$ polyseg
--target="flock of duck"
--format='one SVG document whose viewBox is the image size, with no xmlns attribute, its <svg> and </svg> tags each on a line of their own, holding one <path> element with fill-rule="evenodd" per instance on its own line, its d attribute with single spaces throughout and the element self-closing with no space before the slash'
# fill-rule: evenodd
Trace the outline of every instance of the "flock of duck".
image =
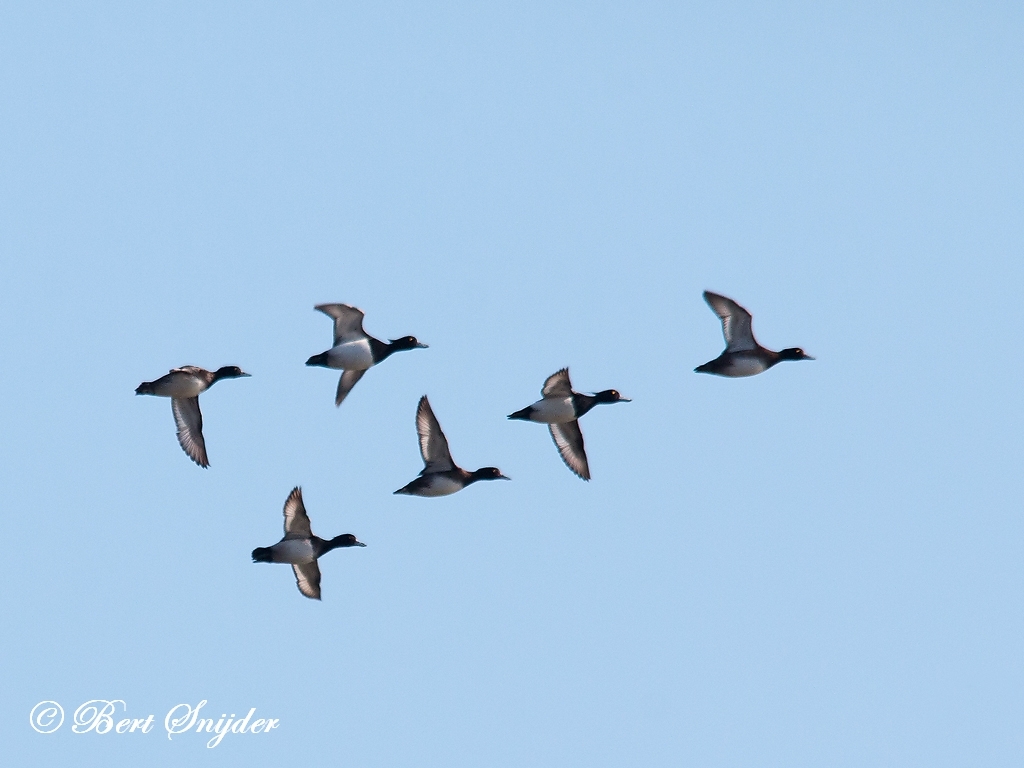
<svg viewBox="0 0 1024 768">
<path fill-rule="evenodd" d="M 566 367 L 545 379 L 540 400 L 509 415 L 509 419 L 545 423 L 565 465 L 583 481 L 591 478 L 579 419 L 599 404 L 630 401 L 613 388 L 589 395 L 574 391 Z M 322 304 L 315 307 L 334 321 L 333 347 L 308 359 L 305 365 L 342 370 L 334 401 L 338 407 L 368 370 L 396 352 L 427 347 L 411 335 L 384 343 L 363 331 L 364 312 L 346 304 Z M 293 488 L 284 505 L 284 536 L 277 544 L 252 550 L 252 562 L 291 563 L 299 591 L 308 598 L 321 599 L 319 557 L 338 547 L 366 546 L 350 533 L 326 540 L 314 535 L 303 502 L 300 487 Z M 135 394 L 170 397 L 179 445 L 199 467 L 209 467 L 198 397 L 219 380 L 251 376 L 236 366 L 225 366 L 213 372 L 196 366 L 181 366 L 154 381 L 140 384 Z M 698 367 L 694 371 L 736 378 L 756 375 L 785 360 L 814 360 L 799 348 L 788 348 L 777 352 L 764 348 L 754 339 L 751 314 L 733 300 L 706 290 L 703 297 L 721 321 L 726 347 L 720 356 Z M 393 493 L 428 497 L 447 496 L 481 480 L 509 479 L 495 467 L 484 467 L 471 472 L 454 464 L 447 440 L 425 395 L 417 406 L 416 425 L 424 467 L 417 478 Z"/>
</svg>

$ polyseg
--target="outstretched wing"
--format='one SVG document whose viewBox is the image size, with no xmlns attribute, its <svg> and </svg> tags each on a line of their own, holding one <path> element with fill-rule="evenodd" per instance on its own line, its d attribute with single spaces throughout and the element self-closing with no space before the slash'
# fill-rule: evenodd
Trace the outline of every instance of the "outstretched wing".
<svg viewBox="0 0 1024 768">
<path fill-rule="evenodd" d="M 366 370 L 345 370 L 340 377 L 336 393 L 336 406 L 339 406 L 347 396 L 350 391 L 366 372 Z"/>
<path fill-rule="evenodd" d="M 446 438 L 430 406 L 427 396 L 423 395 L 419 401 L 416 417 L 416 423 L 421 453 L 425 466 L 421 474 L 451 471 L 454 466 Z"/>
<path fill-rule="evenodd" d="M 727 352 L 754 350 L 758 346 L 752 332 L 752 316 L 748 311 L 731 299 L 709 291 L 704 291 L 703 295 L 705 300 L 719 318 L 721 319 Z"/>
<path fill-rule="evenodd" d="M 365 336 L 362 326 L 364 314 L 361 310 L 346 304 L 322 304 L 314 306 L 316 310 L 323 312 L 334 320 L 334 341 L 333 346 Z"/>
<path fill-rule="evenodd" d="M 549 424 L 549 430 L 562 459 L 569 469 L 582 479 L 590 480 L 590 472 L 584 446 L 583 436 L 577 420 L 561 423 Z"/>
<path fill-rule="evenodd" d="M 186 454 L 198 465 L 207 468 L 209 464 L 202 429 L 202 415 L 200 410 L 198 396 L 189 398 L 171 398 L 172 410 L 176 424 L 179 444 Z"/>
<path fill-rule="evenodd" d="M 295 487 L 285 502 L 283 510 L 284 516 L 284 539 L 301 538 L 310 538 L 312 535 L 310 522 L 303 503 L 301 487 Z"/>
<path fill-rule="evenodd" d="M 298 589 L 305 596 L 312 599 L 321 600 L 321 594 L 320 584 L 321 576 L 317 561 L 313 560 L 312 562 L 292 565 Z"/>
<path fill-rule="evenodd" d="M 568 368 L 563 368 L 558 371 L 547 378 L 541 391 L 542 397 L 570 397 L 572 394 L 572 387 L 569 376 Z"/>
</svg>

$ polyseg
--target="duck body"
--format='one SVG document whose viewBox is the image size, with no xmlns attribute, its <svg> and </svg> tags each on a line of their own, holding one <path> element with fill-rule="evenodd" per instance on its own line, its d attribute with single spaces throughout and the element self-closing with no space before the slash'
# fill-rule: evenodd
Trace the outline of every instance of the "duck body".
<svg viewBox="0 0 1024 768">
<path fill-rule="evenodd" d="M 152 382 L 144 382 L 134 391 L 138 395 L 151 395 L 174 398 L 186 398 L 197 397 L 220 379 L 250 376 L 236 366 L 226 366 L 212 372 L 197 366 L 183 366 L 172 370 L 167 374 Z"/>
<path fill-rule="evenodd" d="M 582 433 L 577 420 L 600 403 L 631 402 L 616 390 L 606 390 L 589 395 L 573 391 L 567 367 L 548 377 L 541 390 L 542 399 L 508 416 L 509 420 L 523 420 L 549 424 L 549 431 L 563 461 L 570 470 L 583 480 L 590 480 L 590 472 Z"/>
<path fill-rule="evenodd" d="M 252 556 L 254 562 L 270 562 L 294 564 L 300 564 L 313 562 L 326 551 L 322 548 L 326 542 L 318 537 L 283 539 L 270 547 L 253 549 Z"/>
<path fill-rule="evenodd" d="M 502 474 L 496 467 L 486 467 L 470 472 L 455 465 L 450 453 L 447 441 L 431 408 L 427 397 L 423 396 L 418 403 L 416 421 L 421 453 L 425 466 L 416 479 L 394 492 L 394 494 L 436 497 L 451 495 L 473 483 L 482 480 L 510 479 Z"/>
<path fill-rule="evenodd" d="M 563 424 L 576 420 L 586 414 L 600 403 L 629 402 L 628 398 L 624 398 L 615 390 L 606 390 L 593 395 L 589 395 L 573 392 L 567 397 L 560 396 L 546 397 L 523 409 L 507 416 L 513 420 L 525 420 L 550 424 Z M 567 369 L 563 369 L 567 375 Z"/>
<path fill-rule="evenodd" d="M 320 581 L 321 576 L 317 560 L 332 549 L 344 547 L 367 546 L 351 534 L 345 534 L 326 540 L 312 534 L 309 519 L 303 504 L 301 488 L 295 487 L 285 502 L 284 511 L 284 537 L 277 543 L 269 547 L 256 547 L 251 554 L 253 562 L 283 563 L 292 565 L 298 588 L 303 595 L 312 599 L 321 599 Z"/>
<path fill-rule="evenodd" d="M 544 398 L 510 415 L 508 419 L 534 421 L 540 423 L 564 423 L 578 419 L 576 404 L 573 397 L 558 397 Z"/>
<path fill-rule="evenodd" d="M 182 366 L 151 382 L 144 382 L 135 389 L 136 395 L 151 395 L 170 398 L 177 431 L 178 441 L 185 453 L 198 465 L 205 468 L 209 465 L 202 429 L 202 417 L 198 397 L 220 379 L 250 377 L 237 366 L 224 366 L 215 371 L 210 371 L 197 366 Z"/>
<path fill-rule="evenodd" d="M 510 479 L 500 473 L 496 468 L 488 467 L 471 472 L 458 468 L 448 471 L 423 474 L 393 494 L 413 495 L 427 497 L 439 497 L 453 494 L 463 489 L 474 482 L 481 480 L 500 479 Z"/>
<path fill-rule="evenodd" d="M 725 352 L 716 359 L 695 368 L 695 372 L 707 373 L 735 378 L 754 376 L 767 370 L 780 361 L 776 353 L 768 354 L 770 350 L 753 350 L 751 351 Z"/>
<path fill-rule="evenodd" d="M 364 371 L 386 358 L 391 351 L 385 345 L 375 339 L 372 340 L 386 350 L 383 355 L 375 355 L 372 341 L 368 338 L 354 340 L 340 344 L 323 353 L 324 359 L 322 363 L 307 362 L 307 365 L 320 365 L 327 368 L 345 370 L 359 370 Z"/>
<path fill-rule="evenodd" d="M 410 336 L 383 342 L 365 333 L 362 326 L 364 314 L 361 310 L 346 304 L 322 304 L 314 306 L 316 310 L 323 312 L 334 320 L 334 343 L 329 350 L 310 357 L 306 362 L 307 366 L 328 368 L 343 371 L 336 393 L 336 407 L 340 404 L 368 369 L 378 364 L 397 351 L 428 347 Z"/>
<path fill-rule="evenodd" d="M 721 321 L 726 348 L 719 357 L 695 368 L 695 372 L 712 374 L 733 378 L 749 377 L 762 373 L 783 360 L 815 360 L 798 348 L 787 348 L 777 352 L 761 346 L 754 337 L 752 330 L 752 315 L 735 301 L 710 291 L 705 291 L 702 296 Z"/>
</svg>

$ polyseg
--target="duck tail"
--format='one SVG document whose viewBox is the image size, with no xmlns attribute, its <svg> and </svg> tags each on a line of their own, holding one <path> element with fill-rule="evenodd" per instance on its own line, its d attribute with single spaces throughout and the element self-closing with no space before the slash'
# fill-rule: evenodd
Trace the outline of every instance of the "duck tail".
<svg viewBox="0 0 1024 768">
<path fill-rule="evenodd" d="M 271 553 L 271 548 L 259 547 L 254 549 L 251 554 L 253 562 L 272 562 Z"/>
<path fill-rule="evenodd" d="M 533 409 L 532 405 L 515 412 L 507 417 L 508 419 L 515 420 L 530 420 L 530 415 Z"/>
<path fill-rule="evenodd" d="M 144 382 L 138 386 L 135 391 L 135 395 L 150 395 L 154 394 L 152 382 Z"/>
</svg>

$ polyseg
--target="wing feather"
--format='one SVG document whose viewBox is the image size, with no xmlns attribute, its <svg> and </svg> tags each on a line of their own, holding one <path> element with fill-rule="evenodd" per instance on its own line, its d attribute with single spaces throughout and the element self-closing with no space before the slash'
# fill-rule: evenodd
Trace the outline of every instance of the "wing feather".
<svg viewBox="0 0 1024 768">
<path fill-rule="evenodd" d="M 361 310 L 346 304 L 323 304 L 314 306 L 316 310 L 323 312 L 334 320 L 334 346 L 365 336 L 362 325 L 364 314 Z"/>
<path fill-rule="evenodd" d="M 541 391 L 542 397 L 570 397 L 572 394 L 572 387 L 569 376 L 568 368 L 566 367 L 558 371 L 547 378 Z"/>
<path fill-rule="evenodd" d="M 549 424 L 549 430 L 560 455 L 567 467 L 582 479 L 589 481 L 591 476 L 585 451 L 583 436 L 577 420 L 566 422 Z"/>
<path fill-rule="evenodd" d="M 321 594 L 320 584 L 321 576 L 317 561 L 313 560 L 312 562 L 292 565 L 298 589 L 305 596 L 312 599 L 321 600 Z"/>
<path fill-rule="evenodd" d="M 172 410 L 177 428 L 177 436 L 179 444 L 186 454 L 198 465 L 205 468 L 209 466 L 205 443 L 202 431 L 202 415 L 200 410 L 198 397 L 171 399 Z"/>
<path fill-rule="evenodd" d="M 283 510 L 284 518 L 284 533 L 286 539 L 295 538 L 308 538 L 312 537 L 311 525 L 303 503 L 301 487 L 295 487 L 285 502 Z"/>
<path fill-rule="evenodd" d="M 365 370 L 345 370 L 340 377 L 336 393 L 336 406 L 340 406 L 351 390 L 367 371 Z"/>
<path fill-rule="evenodd" d="M 420 399 L 417 409 L 416 423 L 421 453 L 425 466 L 422 474 L 450 471 L 455 467 L 451 456 L 447 440 L 432 410 L 426 395 Z"/>
<path fill-rule="evenodd" d="M 726 343 L 726 351 L 731 352 L 740 351 L 755 350 L 758 346 L 752 331 L 752 316 L 748 311 L 731 299 L 706 290 L 703 295 L 705 300 L 722 322 L 724 336 Z"/>
</svg>

